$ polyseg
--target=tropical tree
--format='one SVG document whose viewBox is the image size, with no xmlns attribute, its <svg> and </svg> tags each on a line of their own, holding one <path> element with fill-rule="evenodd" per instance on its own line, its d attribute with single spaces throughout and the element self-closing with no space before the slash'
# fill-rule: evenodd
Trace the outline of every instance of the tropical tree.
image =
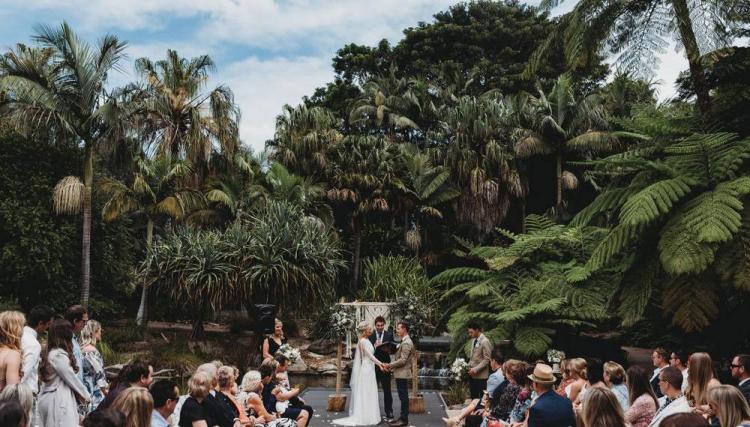
<svg viewBox="0 0 750 427">
<path fill-rule="evenodd" d="M 609 130 L 609 125 L 606 119 L 598 96 L 593 94 L 577 100 L 571 78 L 566 75 L 559 77 L 555 85 L 547 95 L 540 89 L 538 97 L 532 99 L 527 105 L 532 110 L 514 123 L 517 127 L 512 131 L 515 142 L 514 149 L 519 158 L 527 158 L 538 155 L 554 155 L 556 162 L 555 182 L 556 188 L 555 211 L 559 214 L 564 211 L 563 200 L 563 189 L 571 190 L 578 188 L 578 179 L 575 174 L 564 168 L 574 153 L 588 157 L 611 150 L 618 144 L 617 135 Z"/>
<path fill-rule="evenodd" d="M 215 64 L 209 56 L 203 55 L 190 59 L 182 58 L 176 51 L 169 49 L 165 59 L 154 62 L 147 58 L 140 58 L 135 62 L 136 69 L 146 81 L 140 108 L 144 116 L 144 125 L 142 131 L 147 147 L 160 154 L 169 155 L 175 159 L 186 159 L 193 165 L 195 176 L 195 187 L 201 187 L 208 173 L 208 162 L 217 150 L 228 158 L 233 158 L 239 147 L 238 124 L 240 113 L 232 92 L 228 87 L 218 86 L 207 92 L 203 91 L 210 72 L 215 70 Z"/>
<path fill-rule="evenodd" d="M 190 166 L 184 161 L 172 161 L 168 156 L 160 156 L 151 160 L 141 159 L 137 162 L 138 168 L 127 184 L 111 178 L 104 177 L 99 185 L 100 191 L 109 197 L 103 208 L 102 217 L 104 221 L 112 221 L 120 217 L 129 215 L 146 221 L 146 246 L 147 250 L 151 247 L 155 226 L 163 225 L 165 219 L 182 220 L 193 208 L 204 205 L 201 194 L 192 189 L 179 187 L 192 172 Z M 146 283 L 142 283 L 141 299 L 136 319 L 137 326 L 143 326 L 147 322 L 148 290 Z"/>
<path fill-rule="evenodd" d="M 292 174 L 281 163 L 273 163 L 264 177 L 268 190 L 268 198 L 277 201 L 286 201 L 298 207 L 307 215 L 315 217 L 322 221 L 327 225 L 333 224 L 333 213 L 329 204 L 325 202 L 326 194 L 326 190 L 324 185 L 318 183 L 314 183 L 310 177 L 303 177 Z"/>
<path fill-rule="evenodd" d="M 83 212 L 81 287 L 81 304 L 88 306 L 90 290 L 90 268 L 91 216 L 95 151 L 106 143 L 112 141 L 110 132 L 115 129 L 121 116 L 110 114 L 111 99 L 105 88 L 109 74 L 119 69 L 126 43 L 111 35 L 104 36 L 96 46 L 92 46 L 78 37 L 65 21 L 59 28 L 40 26 L 33 38 L 39 46 L 30 48 L 20 45 L 6 53 L 0 62 L 0 85 L 5 94 L 5 114 L 16 127 L 28 135 L 37 133 L 37 127 L 50 127 L 58 137 L 51 140 L 55 142 L 71 138 L 84 149 L 83 180 L 74 176 L 65 177 L 56 185 L 54 193 L 54 210 L 59 213 L 77 214 Z"/>
<path fill-rule="evenodd" d="M 658 64 L 657 55 L 667 50 L 673 38 L 684 50 L 689 64 L 690 74 L 696 94 L 698 108 L 705 125 L 711 114 L 711 102 L 709 88 L 701 58 L 705 54 L 727 45 L 734 15 L 742 0 L 717 1 L 713 0 L 593 0 L 578 2 L 573 11 L 561 20 L 561 27 L 551 33 L 542 47 L 548 54 L 555 47 L 553 40 L 563 40 L 568 67 L 575 68 L 586 63 L 604 45 L 618 55 L 617 62 L 625 71 L 639 72 L 652 69 Z M 561 3 L 565 0 L 544 0 L 541 7 L 548 9 Z"/>
<path fill-rule="evenodd" d="M 393 142 L 397 141 L 399 136 L 398 132 L 406 132 L 420 128 L 417 124 L 409 115 L 417 114 L 420 108 L 419 99 L 413 88 L 415 81 L 396 77 L 394 68 L 388 75 L 375 77 L 363 85 L 363 95 L 353 103 L 350 113 L 349 122 L 354 125 L 377 132 L 382 132 L 390 138 Z M 375 128 L 367 128 L 373 124 Z"/>
</svg>

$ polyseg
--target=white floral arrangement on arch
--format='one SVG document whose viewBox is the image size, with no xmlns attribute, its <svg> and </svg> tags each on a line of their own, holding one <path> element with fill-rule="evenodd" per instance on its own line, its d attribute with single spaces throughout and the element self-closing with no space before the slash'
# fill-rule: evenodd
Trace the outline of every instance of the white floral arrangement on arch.
<svg viewBox="0 0 750 427">
<path fill-rule="evenodd" d="M 331 314 L 330 323 L 331 330 L 329 331 L 333 337 L 340 338 L 345 337 L 348 332 L 352 331 L 354 324 L 354 318 L 348 309 L 341 306 L 335 306 Z"/>
<path fill-rule="evenodd" d="M 559 364 L 566 356 L 564 352 L 560 350 L 553 349 L 549 349 L 547 352 L 547 359 L 550 363 L 555 364 Z"/>
<path fill-rule="evenodd" d="M 294 364 L 301 356 L 300 351 L 288 344 L 283 344 L 278 350 L 275 354 L 280 354 L 286 357 L 290 362 L 290 364 Z"/>
<path fill-rule="evenodd" d="M 452 379 L 457 382 L 461 381 L 464 377 L 468 374 L 469 366 L 467 362 L 464 358 L 456 358 L 452 364 L 450 370 Z"/>
</svg>

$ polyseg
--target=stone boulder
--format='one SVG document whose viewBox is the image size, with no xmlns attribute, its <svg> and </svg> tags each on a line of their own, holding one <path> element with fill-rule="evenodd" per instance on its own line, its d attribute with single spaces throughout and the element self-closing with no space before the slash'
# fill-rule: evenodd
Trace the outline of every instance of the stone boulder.
<svg viewBox="0 0 750 427">
<path fill-rule="evenodd" d="M 311 342 L 307 349 L 309 352 L 316 353 L 322 355 L 335 355 L 337 350 L 337 341 L 329 339 L 321 339 Z"/>
<path fill-rule="evenodd" d="M 291 373 L 303 373 L 307 372 L 308 368 L 308 367 L 303 358 L 299 357 L 295 362 L 295 363 L 289 365 L 287 370 Z"/>
</svg>

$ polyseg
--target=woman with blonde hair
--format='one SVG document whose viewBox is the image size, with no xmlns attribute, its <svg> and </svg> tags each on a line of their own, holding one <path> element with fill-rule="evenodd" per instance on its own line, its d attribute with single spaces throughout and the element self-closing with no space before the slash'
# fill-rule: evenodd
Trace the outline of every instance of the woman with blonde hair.
<svg viewBox="0 0 750 427">
<path fill-rule="evenodd" d="M 239 419 L 242 425 L 252 424 L 247 415 L 243 406 L 241 406 L 235 395 L 234 390 L 236 387 L 234 367 L 230 366 L 223 366 L 218 369 L 217 376 L 219 391 L 217 392 L 215 397 L 220 400 L 232 411 L 233 417 Z"/>
<path fill-rule="evenodd" d="M 23 313 L 16 311 L 5 311 L 0 313 L 0 391 L 7 385 L 18 384 L 21 380 L 22 363 L 21 340 L 26 319 Z"/>
<path fill-rule="evenodd" d="M 572 380 L 565 388 L 565 392 L 567 397 L 571 402 L 575 402 L 581 392 L 583 392 L 590 385 L 588 381 L 587 363 L 585 359 L 581 358 L 575 358 L 569 360 L 568 366 L 569 376 Z"/>
<path fill-rule="evenodd" d="M 722 384 L 715 378 L 713 362 L 709 354 L 704 352 L 692 353 L 689 360 L 688 375 L 688 385 L 685 391 L 685 396 L 690 406 L 701 412 L 705 413 L 709 411 L 707 396 L 709 390 Z"/>
<path fill-rule="evenodd" d="M 129 387 L 118 396 L 113 403 L 111 408 L 122 413 L 126 416 L 126 422 L 125 427 L 150 427 L 151 423 L 151 417 L 154 405 L 153 399 L 147 388 L 137 387 Z"/>
<path fill-rule="evenodd" d="M 625 427 L 626 425 L 622 409 L 615 394 L 609 389 L 601 386 L 589 387 L 583 398 L 581 413 L 580 414 L 583 427 Z"/>
<path fill-rule="evenodd" d="M 561 396 L 566 397 L 566 387 L 574 381 L 570 376 L 569 363 L 570 359 L 561 359 L 559 367 L 561 375 L 561 382 L 555 390 L 557 394 Z"/>
<path fill-rule="evenodd" d="M 26 415 L 27 420 L 32 420 L 32 412 L 34 396 L 32 391 L 26 384 L 18 383 L 20 384 L 7 385 L 0 393 L 0 402 L 11 401 L 16 401 L 20 403 Z"/>
<path fill-rule="evenodd" d="M 267 360 L 272 359 L 281 346 L 287 343 L 287 339 L 284 334 L 283 328 L 283 324 L 280 319 L 275 319 L 274 324 L 274 329 L 273 333 L 265 338 L 262 345 L 262 353 L 264 361 Z"/>
<path fill-rule="evenodd" d="M 105 366 L 103 358 L 96 346 L 101 340 L 102 334 L 102 326 L 97 320 L 88 320 L 81 332 L 81 348 L 83 357 L 82 361 L 83 377 L 83 382 L 91 396 L 91 401 L 87 412 L 95 410 L 107 394 L 108 388 L 108 384 L 104 367 Z"/>
<path fill-rule="evenodd" d="M 624 412 L 628 410 L 630 406 L 628 388 L 626 384 L 626 373 L 623 367 L 619 364 L 612 361 L 604 362 L 603 369 L 603 379 L 608 388 L 615 394 Z"/>
<path fill-rule="evenodd" d="M 241 406 L 246 409 L 250 419 L 254 419 L 255 425 L 264 425 L 268 427 L 296 427 L 296 421 L 286 418 L 278 418 L 274 415 L 267 412 L 260 396 L 263 388 L 263 384 L 260 371 L 249 371 L 243 376 L 240 393 L 237 399 Z"/>
<path fill-rule="evenodd" d="M 208 373 L 201 371 L 197 371 L 188 382 L 188 397 L 184 402 L 181 408 L 179 418 L 179 427 L 209 427 L 211 421 L 207 415 L 207 411 L 204 406 L 204 401 L 211 391 L 213 383 L 213 379 Z"/>
<path fill-rule="evenodd" d="M 750 426 L 750 407 L 741 392 L 735 387 L 727 385 L 719 385 L 709 390 L 707 398 L 710 408 L 719 421 L 721 427 L 743 427 Z"/>
</svg>

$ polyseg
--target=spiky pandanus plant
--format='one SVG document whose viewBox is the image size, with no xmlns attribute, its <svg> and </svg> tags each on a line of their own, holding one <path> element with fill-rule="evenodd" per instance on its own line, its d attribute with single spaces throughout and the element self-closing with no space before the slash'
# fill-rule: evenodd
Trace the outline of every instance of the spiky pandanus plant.
<svg viewBox="0 0 750 427">
<path fill-rule="evenodd" d="M 62 214 L 83 214 L 82 240 L 81 305 L 88 306 L 90 291 L 90 258 L 92 197 L 94 178 L 94 153 L 105 144 L 112 141 L 111 130 L 119 128 L 122 117 L 108 112 L 112 98 L 105 90 L 108 76 L 119 69 L 126 45 L 115 36 L 105 35 L 95 47 L 80 39 L 67 23 L 63 22 L 59 27 L 39 26 L 33 38 L 38 47 L 28 47 L 21 45 L 9 50 L 0 61 L 0 88 L 5 94 L 6 116 L 17 129 L 27 134 L 37 133 L 39 126 L 50 130 L 52 141 L 74 141 L 84 149 L 83 178 L 72 176 L 63 178 L 55 187 L 54 200 L 55 211 Z"/>
</svg>

